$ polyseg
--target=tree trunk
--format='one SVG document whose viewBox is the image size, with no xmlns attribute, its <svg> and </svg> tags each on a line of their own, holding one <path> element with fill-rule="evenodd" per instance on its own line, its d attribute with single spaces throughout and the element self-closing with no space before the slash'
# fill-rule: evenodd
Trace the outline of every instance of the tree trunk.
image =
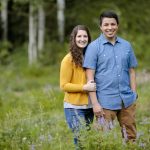
<svg viewBox="0 0 150 150">
<path fill-rule="evenodd" d="M 44 43 L 45 29 L 45 13 L 42 5 L 41 4 L 38 8 L 38 49 L 40 53 L 43 49 Z"/>
<path fill-rule="evenodd" d="M 65 21 L 64 11 L 65 9 L 65 0 L 57 0 L 57 15 L 58 29 L 59 41 L 62 42 L 64 41 L 64 35 Z"/>
<path fill-rule="evenodd" d="M 29 38 L 28 53 L 29 63 L 30 65 L 34 63 L 36 63 L 37 59 L 37 18 L 36 14 L 34 10 L 34 6 L 31 5 L 33 4 L 30 4 L 29 9 Z"/>
<path fill-rule="evenodd" d="M 6 41 L 7 41 L 7 37 L 8 27 L 8 15 L 7 10 L 8 0 L 1 0 L 1 5 L 2 9 L 1 14 L 2 23 L 3 35 L 3 40 Z"/>
</svg>

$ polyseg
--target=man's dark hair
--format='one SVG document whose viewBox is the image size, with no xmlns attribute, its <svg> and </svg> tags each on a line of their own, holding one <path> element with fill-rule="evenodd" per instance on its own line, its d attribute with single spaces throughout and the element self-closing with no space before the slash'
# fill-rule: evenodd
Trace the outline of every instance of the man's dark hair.
<svg viewBox="0 0 150 150">
<path fill-rule="evenodd" d="M 111 11 L 106 11 L 102 12 L 99 18 L 100 27 L 102 24 L 103 18 L 107 17 L 108 18 L 114 18 L 116 20 L 117 24 L 119 24 L 119 20 L 118 16 L 115 12 Z"/>
</svg>

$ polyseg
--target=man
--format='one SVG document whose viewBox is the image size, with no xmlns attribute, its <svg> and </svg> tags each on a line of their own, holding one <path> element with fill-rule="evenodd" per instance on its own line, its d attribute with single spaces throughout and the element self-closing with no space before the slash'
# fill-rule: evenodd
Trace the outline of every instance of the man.
<svg viewBox="0 0 150 150">
<path fill-rule="evenodd" d="M 135 102 L 137 97 L 136 90 L 136 83 L 135 68 L 137 65 L 137 61 L 130 43 L 127 41 L 121 38 L 116 35 L 118 30 L 119 25 L 119 21 L 118 17 L 116 13 L 109 11 L 105 11 L 100 16 L 100 27 L 102 34 L 94 41 L 89 45 L 86 51 L 83 67 L 87 69 L 86 70 L 87 80 L 92 82 L 95 81 L 96 83 L 97 91 L 89 93 L 93 106 L 93 110 L 96 118 L 103 116 L 107 122 L 112 122 L 116 116 L 122 129 L 122 136 L 128 140 L 135 141 L 136 137 L 135 111 Z"/>
</svg>

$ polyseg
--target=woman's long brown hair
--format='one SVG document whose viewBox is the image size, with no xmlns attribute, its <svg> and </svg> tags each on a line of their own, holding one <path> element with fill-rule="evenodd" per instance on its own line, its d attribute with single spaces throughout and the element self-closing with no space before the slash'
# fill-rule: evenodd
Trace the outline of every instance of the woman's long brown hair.
<svg viewBox="0 0 150 150">
<path fill-rule="evenodd" d="M 76 25 L 72 31 L 71 35 L 70 36 L 70 45 L 69 49 L 71 53 L 72 57 L 72 61 L 74 62 L 77 67 L 82 67 L 83 59 L 83 57 L 85 53 L 86 47 L 83 49 L 79 48 L 76 44 L 76 41 L 75 41 L 77 33 L 78 33 L 78 30 L 85 30 L 87 32 L 88 38 L 88 45 L 91 41 L 91 38 L 89 30 L 86 26 L 82 25 L 77 25 L 77 27 Z"/>
</svg>

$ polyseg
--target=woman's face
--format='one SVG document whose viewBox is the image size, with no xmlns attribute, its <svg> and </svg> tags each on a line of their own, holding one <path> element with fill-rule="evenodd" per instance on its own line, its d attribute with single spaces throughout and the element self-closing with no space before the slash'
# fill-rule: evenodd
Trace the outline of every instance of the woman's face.
<svg viewBox="0 0 150 150">
<path fill-rule="evenodd" d="M 87 46 L 88 42 L 88 35 L 86 31 L 84 30 L 78 30 L 75 40 L 76 44 L 79 48 L 85 48 Z"/>
</svg>

